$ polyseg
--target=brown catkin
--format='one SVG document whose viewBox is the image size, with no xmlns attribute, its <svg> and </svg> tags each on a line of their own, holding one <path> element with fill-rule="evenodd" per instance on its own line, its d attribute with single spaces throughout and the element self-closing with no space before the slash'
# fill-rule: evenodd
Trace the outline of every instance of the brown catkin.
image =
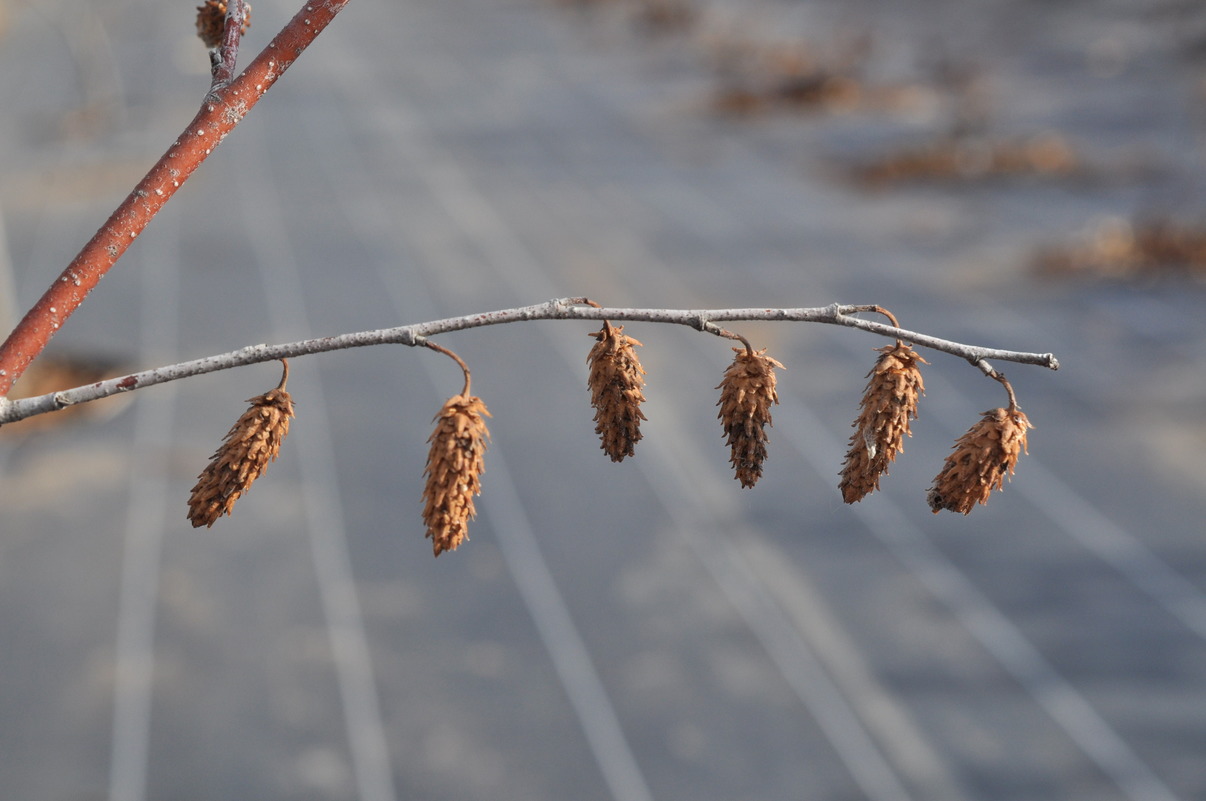
<svg viewBox="0 0 1206 801">
<path fill-rule="evenodd" d="M 993 490 L 1001 490 L 1007 478 L 1013 475 L 1019 456 L 1027 450 L 1027 429 L 1034 428 L 1025 415 L 1015 406 L 991 409 L 958 440 L 928 493 L 928 503 L 935 513 L 944 509 L 968 514 L 977 503 L 986 504 Z"/>
<path fill-rule="evenodd" d="M 645 372 L 634 349 L 642 343 L 622 333 L 623 326 L 614 326 L 606 322 L 600 331 L 590 333 L 597 339 L 588 356 L 589 371 L 588 386 L 591 392 L 591 403 L 595 411 L 596 432 L 601 440 L 601 447 L 615 463 L 634 454 L 634 444 L 641 439 L 640 424 L 646 418 L 639 405 L 645 401 L 643 390 Z"/>
<path fill-rule="evenodd" d="M 204 4 L 197 8 L 196 28 L 198 36 L 208 48 L 216 48 L 221 46 L 224 37 L 225 21 L 228 5 L 220 0 L 207 0 Z M 244 21 L 241 32 L 245 34 L 249 30 L 251 9 L 250 4 L 244 2 Z"/>
<path fill-rule="evenodd" d="M 846 504 L 857 502 L 879 487 L 880 477 L 885 474 L 898 453 L 904 452 L 903 438 L 910 435 L 910 419 L 916 419 L 919 399 L 924 393 L 924 386 L 918 363 L 928 363 L 907 345 L 898 341 L 896 345 L 878 349 L 881 355 L 868 375 L 869 379 L 860 403 L 860 412 L 853 424 L 856 432 L 851 436 L 839 486 Z"/>
<path fill-rule="evenodd" d="M 489 437 L 484 418 L 491 415 L 480 398 L 463 394 L 449 398 L 435 418 L 436 428 L 429 439 L 430 447 L 425 473 L 427 478 L 423 496 L 425 503 L 423 515 L 427 529 L 426 536 L 432 539 L 434 555 L 438 557 L 443 551 L 454 550 L 468 538 L 467 524 L 475 515 L 474 496 L 481 493 L 480 477 L 484 471 L 484 455 Z"/>
<path fill-rule="evenodd" d="M 188 518 L 194 527 L 211 527 L 221 516 L 229 514 L 237 500 L 266 469 L 269 462 L 276 459 L 294 414 L 293 402 L 282 381 L 282 386 L 247 401 L 250 406 L 226 435 L 222 444 L 214 454 L 211 462 L 200 475 L 190 497 Z"/>
<path fill-rule="evenodd" d="M 784 369 L 782 363 L 765 355 L 765 350 L 755 352 L 745 348 L 734 348 L 735 358 L 726 371 L 720 385 L 719 414 L 731 452 L 731 461 L 736 477 L 744 488 L 752 488 L 761 476 L 763 463 L 767 455 L 767 435 L 764 428 L 772 423 L 770 407 L 778 402 L 774 368 Z"/>
</svg>

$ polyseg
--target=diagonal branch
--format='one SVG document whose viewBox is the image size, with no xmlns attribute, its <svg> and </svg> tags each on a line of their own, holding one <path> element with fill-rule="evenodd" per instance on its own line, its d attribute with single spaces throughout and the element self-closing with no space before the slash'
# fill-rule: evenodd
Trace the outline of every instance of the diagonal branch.
<svg viewBox="0 0 1206 801">
<path fill-rule="evenodd" d="M 728 333 L 714 325 L 714 321 L 760 321 L 815 322 L 852 327 L 957 356 L 982 369 L 992 359 L 1059 369 L 1059 363 L 1053 354 L 1018 352 L 963 344 L 852 316 L 877 307 L 832 304 L 824 307 L 784 309 L 763 308 L 712 310 L 689 310 L 592 307 L 580 298 L 551 300 L 545 303 L 389 328 L 357 332 L 274 345 L 257 345 L 226 353 L 161 367 L 68 390 L 12 401 L 0 397 L 0 424 L 179 379 L 247 365 L 343 349 L 385 344 L 426 345 L 429 336 L 479 327 L 539 320 L 619 320 L 682 325 L 724 337 Z"/>
<path fill-rule="evenodd" d="M 215 85 L 193 120 L 15 328 L 0 348 L 0 396 L 6 395 L 12 386 L 74 311 L 177 190 L 350 0 L 324 0 L 306 4 L 237 78 L 224 87 Z"/>
</svg>

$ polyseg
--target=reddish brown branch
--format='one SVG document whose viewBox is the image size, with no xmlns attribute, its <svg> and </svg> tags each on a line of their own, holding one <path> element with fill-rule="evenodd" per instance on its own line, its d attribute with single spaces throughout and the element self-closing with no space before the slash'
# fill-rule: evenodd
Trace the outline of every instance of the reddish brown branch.
<svg viewBox="0 0 1206 801">
<path fill-rule="evenodd" d="M 212 91 L 191 123 L 20 322 L 0 348 L 0 398 L 5 395 L 35 357 L 43 350 L 51 338 L 183 183 L 350 0 L 323 0 L 306 4 L 237 78 L 227 86 Z"/>
</svg>

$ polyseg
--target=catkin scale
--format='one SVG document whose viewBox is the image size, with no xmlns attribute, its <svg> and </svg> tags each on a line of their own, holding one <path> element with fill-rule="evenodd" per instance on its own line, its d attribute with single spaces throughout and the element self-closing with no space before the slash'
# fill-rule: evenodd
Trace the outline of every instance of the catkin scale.
<svg viewBox="0 0 1206 801">
<path fill-rule="evenodd" d="M 601 447 L 614 462 L 620 462 L 626 457 L 634 455 L 635 444 L 643 437 L 639 426 L 646 418 L 640 407 L 645 400 L 643 389 L 645 372 L 634 349 L 642 343 L 622 333 L 623 328 L 606 322 L 600 331 L 590 333 L 598 340 L 588 355 L 589 374 L 588 385 L 591 392 L 591 403 L 595 411 L 596 434 L 600 437 Z"/>
<path fill-rule="evenodd" d="M 856 503 L 873 491 L 878 490 L 881 476 L 887 473 L 889 466 L 904 449 L 902 440 L 910 435 L 910 419 L 916 419 L 919 399 L 924 393 L 924 384 L 917 363 L 927 363 L 908 346 L 898 341 L 895 345 L 878 349 L 881 354 L 868 375 L 868 382 L 860 404 L 860 413 L 852 425 L 856 430 L 850 439 L 839 485 L 845 503 Z"/>
<path fill-rule="evenodd" d="M 489 437 L 484 418 L 491 415 L 480 398 L 463 394 L 449 398 L 435 418 L 436 427 L 429 439 L 430 448 L 425 472 L 426 482 L 423 494 L 426 536 L 432 540 L 434 555 L 438 557 L 442 552 L 455 549 L 468 538 L 468 523 L 476 514 L 473 498 L 481 493 L 481 476 L 484 471 L 484 457 Z"/>
<path fill-rule="evenodd" d="M 235 503 L 266 470 L 268 463 L 276 459 L 294 416 L 293 403 L 282 378 L 281 385 L 265 394 L 248 399 L 249 407 L 225 436 L 223 443 L 214 454 L 210 463 L 199 476 L 190 496 L 188 518 L 194 527 L 211 527 L 221 516 L 230 514 Z"/>
<path fill-rule="evenodd" d="M 721 391 L 718 416 L 722 423 L 730 453 L 730 461 L 735 471 L 735 476 L 744 488 L 752 488 L 761 476 L 763 464 L 767 456 L 767 435 L 764 428 L 772 423 L 770 406 L 778 403 L 774 368 L 784 369 L 781 363 L 765 354 L 765 350 L 755 352 L 747 348 L 734 348 L 735 356 L 718 387 Z"/>
<path fill-rule="evenodd" d="M 976 504 L 986 504 L 993 490 L 1002 490 L 1006 480 L 1013 475 L 1020 455 L 1027 452 L 1027 429 L 1034 427 L 1023 412 L 1015 406 L 1007 408 L 997 408 L 986 411 L 981 420 L 974 425 L 958 440 L 928 492 L 927 499 L 932 510 L 936 513 L 944 509 L 969 514 Z"/>
</svg>

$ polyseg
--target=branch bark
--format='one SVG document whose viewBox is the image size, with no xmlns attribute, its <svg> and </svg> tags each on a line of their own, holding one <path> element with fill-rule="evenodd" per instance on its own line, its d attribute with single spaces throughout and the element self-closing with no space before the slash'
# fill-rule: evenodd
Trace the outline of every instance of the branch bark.
<svg viewBox="0 0 1206 801">
<path fill-rule="evenodd" d="M 158 212 L 208 156 L 350 0 L 323 0 L 306 4 L 237 78 L 223 86 L 215 83 L 194 119 L 20 322 L 0 348 L 0 396 L 5 396 L 27 367 Z M 237 50 L 237 33 L 233 33 L 227 43 Z"/>
<path fill-rule="evenodd" d="M 344 349 L 385 344 L 426 345 L 430 336 L 479 327 L 539 320 L 619 320 L 682 325 L 726 338 L 732 335 L 715 325 L 717 321 L 768 321 L 824 323 L 851 327 L 963 358 L 989 375 L 996 376 L 987 360 L 992 359 L 1059 369 L 1059 362 L 1053 354 L 1020 352 L 963 344 L 853 316 L 856 312 L 883 311 L 878 306 L 833 304 L 822 307 L 782 309 L 762 308 L 699 310 L 608 308 L 589 305 L 585 298 L 562 298 L 535 305 L 443 319 L 399 327 L 371 330 L 273 345 L 264 344 L 153 369 L 76 388 L 14 401 L 0 397 L 0 424 L 171 381 L 246 365 Z"/>
</svg>

